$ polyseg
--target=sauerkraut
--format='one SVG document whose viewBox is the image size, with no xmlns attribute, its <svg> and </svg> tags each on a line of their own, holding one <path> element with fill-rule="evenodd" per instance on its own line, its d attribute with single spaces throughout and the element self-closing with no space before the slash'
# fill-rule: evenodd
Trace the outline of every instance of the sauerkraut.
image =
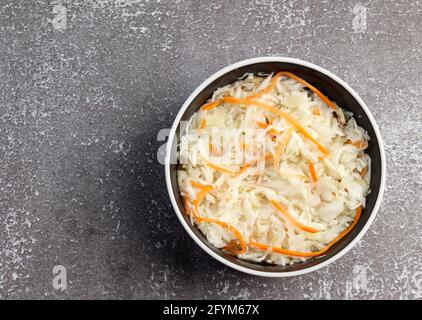
<svg viewBox="0 0 422 320">
<path fill-rule="evenodd" d="M 365 204 L 365 197 L 370 193 L 370 158 L 364 151 L 368 147 L 369 135 L 356 123 L 352 113 L 345 111 L 308 83 L 288 72 L 280 72 L 275 75 L 247 74 L 237 81 L 216 90 L 208 102 L 192 116 L 182 133 L 179 149 L 178 183 L 187 214 L 212 245 L 245 260 L 282 265 L 291 264 L 324 254 L 328 248 L 351 230 Z"/>
</svg>

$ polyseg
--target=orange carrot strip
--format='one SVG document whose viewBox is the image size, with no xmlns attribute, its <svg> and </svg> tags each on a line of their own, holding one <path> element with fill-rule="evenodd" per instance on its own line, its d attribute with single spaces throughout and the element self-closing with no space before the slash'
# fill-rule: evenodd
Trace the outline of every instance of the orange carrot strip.
<svg viewBox="0 0 422 320">
<path fill-rule="evenodd" d="M 199 212 L 199 207 L 201 203 L 208 193 L 213 190 L 213 187 L 209 186 L 205 186 L 203 189 L 201 186 L 201 190 L 197 195 L 193 203 L 193 207 L 191 211 L 193 212 L 194 217 L 198 219 L 200 217 Z"/>
<path fill-rule="evenodd" d="M 218 106 L 224 101 L 220 99 L 213 102 L 210 102 L 202 106 L 201 109 L 205 110 L 209 110 L 213 109 Z"/>
<path fill-rule="evenodd" d="M 268 122 L 270 123 L 257 122 L 257 124 L 260 128 L 265 129 L 272 124 L 272 121 Z M 271 128 L 268 132 L 273 135 L 276 135 L 281 133 L 280 131 L 274 128 Z"/>
<path fill-rule="evenodd" d="M 221 156 L 221 152 L 214 144 L 210 143 L 209 142 L 209 147 L 211 150 L 211 154 L 215 156 Z"/>
<path fill-rule="evenodd" d="M 285 135 L 284 135 L 277 148 L 274 157 L 274 167 L 277 171 L 278 170 L 280 159 L 282 154 L 283 154 L 286 147 L 291 137 L 292 133 L 292 128 L 290 128 Z"/>
<path fill-rule="evenodd" d="M 273 160 L 273 155 L 271 154 L 266 154 L 264 158 L 263 156 L 263 160 L 268 161 Z"/>
<path fill-rule="evenodd" d="M 362 141 L 352 142 L 351 140 L 347 140 L 347 142 L 345 143 L 353 145 L 358 148 L 360 149 L 364 149 L 368 147 L 368 142 L 364 141 Z"/>
<path fill-rule="evenodd" d="M 307 138 L 315 144 L 321 152 L 328 155 L 330 154 L 328 150 L 323 146 L 304 128 L 291 116 L 287 113 L 277 108 L 257 101 L 244 99 L 240 99 L 232 97 L 224 97 L 223 100 L 229 103 L 236 104 L 253 105 L 272 112 L 285 119 Z"/>
<path fill-rule="evenodd" d="M 206 118 L 202 119 L 200 126 L 201 129 L 205 129 L 206 127 L 206 119 L 204 119 Z"/>
<path fill-rule="evenodd" d="M 236 177 L 243 173 L 249 168 L 258 162 L 263 160 L 267 161 L 272 160 L 273 156 L 270 154 L 265 155 L 265 156 L 258 159 L 255 159 L 249 162 L 244 164 L 240 170 L 233 176 Z"/>
<path fill-rule="evenodd" d="M 263 129 L 265 129 L 269 126 L 268 125 L 267 123 L 260 122 L 256 122 L 259 127 Z"/>
<path fill-rule="evenodd" d="M 364 167 L 362 171 L 361 170 L 360 174 L 362 177 L 366 176 L 366 175 L 368 172 L 368 167 Z"/>
<path fill-rule="evenodd" d="M 318 180 L 318 178 L 316 172 L 315 167 L 312 161 L 310 160 L 308 160 L 308 164 L 311 177 L 311 178 L 313 182 L 317 182 Z"/>
<path fill-rule="evenodd" d="M 197 196 L 194 202 L 194 207 L 192 211 L 199 224 L 200 223 L 205 222 L 214 223 L 221 226 L 226 229 L 233 233 L 238 240 L 242 248 L 241 250 L 231 250 L 235 252 L 235 253 L 242 254 L 247 251 L 247 246 L 245 241 L 243 237 L 239 231 L 233 226 L 225 222 L 216 219 L 205 217 L 200 216 L 199 211 L 199 206 L 203 199 L 205 198 L 206 194 L 212 190 L 212 187 L 203 185 L 201 184 L 197 184 L 206 188 L 200 191 Z M 186 208 L 189 208 L 189 201 L 188 197 L 185 197 L 185 208 L 188 214 L 190 215 L 190 210 Z"/>
<path fill-rule="evenodd" d="M 313 257 L 319 255 L 312 252 L 302 252 L 285 249 L 278 247 L 271 246 L 260 243 L 253 241 L 249 241 L 248 245 L 265 251 L 271 251 L 277 253 L 291 256 L 302 257 Z"/>
<path fill-rule="evenodd" d="M 314 257 L 322 255 L 328 251 L 332 246 L 346 236 L 355 226 L 358 222 L 360 218 L 362 210 L 362 207 L 359 207 L 356 211 L 355 217 L 351 225 L 342 232 L 333 240 L 326 246 L 322 249 L 318 251 L 314 252 L 302 252 L 284 249 L 279 247 L 275 247 L 252 241 L 248 242 L 249 246 L 264 250 L 272 251 L 278 253 L 291 256 L 304 257 Z"/>
<path fill-rule="evenodd" d="M 271 81 L 270 85 L 267 87 L 254 94 L 247 97 L 247 99 L 255 99 L 260 97 L 265 94 L 270 93 L 275 87 L 277 82 L 280 78 L 282 75 L 282 73 L 280 72 L 276 74 Z"/>
<path fill-rule="evenodd" d="M 317 88 L 310 84 L 305 80 L 289 72 L 285 71 L 278 72 L 283 76 L 285 76 L 295 80 L 310 89 L 316 94 L 330 107 L 335 110 L 337 109 L 336 105 L 326 96 L 320 91 Z"/>
<path fill-rule="evenodd" d="M 302 224 L 290 215 L 287 208 L 280 204 L 275 201 L 271 200 L 270 201 L 275 208 L 281 213 L 284 219 L 300 229 L 304 231 L 312 233 L 316 233 L 320 231 L 320 230 L 310 227 L 306 226 Z"/>
<path fill-rule="evenodd" d="M 316 115 L 320 116 L 321 115 L 321 111 L 319 107 L 315 107 L 313 110 L 313 114 Z"/>
<path fill-rule="evenodd" d="M 249 144 L 243 142 L 239 144 L 241 145 L 240 146 L 242 150 L 247 150 L 249 148 Z"/>
<path fill-rule="evenodd" d="M 199 206 L 200 204 L 203 200 L 208 192 L 212 191 L 210 190 L 203 189 L 197 194 L 196 198 L 193 203 L 194 207 L 192 211 L 193 211 L 194 215 L 195 218 L 199 218 Z"/>
<path fill-rule="evenodd" d="M 242 254 L 246 252 L 247 246 L 245 241 L 241 233 L 233 226 L 227 223 L 220 220 L 215 219 L 206 217 L 202 217 L 200 216 L 196 219 L 200 222 L 207 222 L 217 224 L 233 233 L 238 240 L 242 248 L 241 250 L 236 253 Z"/>
<path fill-rule="evenodd" d="M 234 254 L 238 254 L 241 253 L 241 250 L 237 250 L 236 248 L 238 245 L 238 243 L 234 241 L 231 242 L 233 243 L 230 243 L 222 248 L 228 251 L 229 251 Z M 246 246 L 246 243 L 245 244 Z"/>
<path fill-rule="evenodd" d="M 361 216 L 362 210 L 362 206 L 361 206 L 357 208 L 355 215 L 355 217 L 351 225 L 342 232 L 333 240 L 329 243 L 326 247 L 319 251 L 322 254 L 326 252 L 331 247 L 349 233 L 354 227 L 358 222 Z"/>
<path fill-rule="evenodd" d="M 212 190 L 213 188 L 213 187 L 209 185 L 205 185 L 195 181 L 191 181 L 192 186 L 195 186 L 193 187 L 205 190 Z"/>
<path fill-rule="evenodd" d="M 185 213 L 189 216 L 192 214 L 190 213 L 192 209 L 192 204 L 190 200 L 190 197 L 188 195 L 184 196 L 182 194 L 182 197 L 185 209 Z"/>
<path fill-rule="evenodd" d="M 240 175 L 246 171 L 250 166 L 251 168 L 251 163 L 248 163 L 244 164 L 240 170 L 233 176 L 236 177 Z"/>
<path fill-rule="evenodd" d="M 214 164 L 210 162 L 207 162 L 206 165 L 214 169 L 215 170 L 220 172 L 223 173 L 233 174 L 234 172 L 231 170 L 227 168 L 222 167 Z"/>
</svg>

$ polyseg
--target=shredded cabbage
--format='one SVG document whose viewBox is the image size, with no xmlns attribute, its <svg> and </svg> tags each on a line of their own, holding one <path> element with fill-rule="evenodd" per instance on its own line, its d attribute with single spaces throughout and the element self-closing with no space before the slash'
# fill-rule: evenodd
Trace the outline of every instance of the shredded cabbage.
<svg viewBox="0 0 422 320">
<path fill-rule="evenodd" d="M 183 197 L 193 203 L 201 190 L 192 186 L 192 181 L 212 187 L 198 207 L 197 214 L 203 217 L 217 219 L 233 226 L 240 232 L 247 243 L 251 240 L 280 248 L 304 252 L 320 250 L 350 225 L 359 206 L 365 207 L 365 197 L 370 193 L 370 157 L 363 151 L 368 145 L 369 137 L 365 130 L 358 126 L 351 113 L 345 112 L 339 107 L 334 110 L 301 83 L 286 77 L 279 77 L 273 90 L 260 96 L 255 100 L 278 108 L 292 117 L 329 151 L 329 155 L 322 154 L 315 145 L 300 132 L 294 129 L 282 151 L 278 163 L 274 164 L 278 147 L 292 125 L 285 119 L 257 106 L 235 105 L 225 102 L 209 110 L 199 109 L 191 118 L 182 135 L 179 147 L 179 158 L 178 183 Z M 244 99 L 268 87 L 274 75 L 263 75 L 246 74 L 240 80 L 216 90 L 209 102 L 217 101 L 228 96 Z M 191 214 L 191 219 L 211 244 L 218 248 L 227 249 L 238 240 L 231 231 L 217 224 L 199 221 Z M 291 264 L 307 259 L 263 250 L 248 246 L 245 252 L 235 253 L 240 259 L 282 265 Z M 275 201 L 285 207 L 291 217 L 301 224 L 319 230 L 315 233 L 307 232 L 290 223 L 270 202 Z M 309 160 L 314 164 L 317 181 L 313 181 L 310 173 Z M 200 129 L 203 118 L 206 122 L 206 128 Z M 215 165 L 227 171 L 216 170 Z"/>
</svg>

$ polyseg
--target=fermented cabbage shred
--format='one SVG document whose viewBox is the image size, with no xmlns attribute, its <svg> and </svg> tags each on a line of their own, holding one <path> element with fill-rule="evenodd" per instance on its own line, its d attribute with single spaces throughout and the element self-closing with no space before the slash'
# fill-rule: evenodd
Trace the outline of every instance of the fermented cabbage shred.
<svg viewBox="0 0 422 320">
<path fill-rule="evenodd" d="M 369 137 L 365 130 L 357 125 L 352 113 L 345 111 L 335 103 L 329 106 L 322 96 L 294 78 L 283 75 L 246 74 L 239 80 L 216 90 L 208 102 L 191 117 L 182 133 L 179 149 L 178 183 L 186 211 L 192 221 L 212 245 L 245 260 L 281 265 L 293 264 L 310 258 L 293 253 L 314 253 L 322 250 L 350 227 L 356 216 L 358 209 L 365 207 L 365 197 L 369 194 L 371 161 L 365 150 L 368 146 Z M 273 251 L 273 247 L 289 250 L 294 254 L 284 254 Z M 329 151 L 325 154 L 313 140 Z M 265 248 L 253 245 L 255 243 L 265 244 Z M 282 112 L 274 113 L 274 108 Z M 303 129 L 312 137 L 307 137 Z"/>
</svg>

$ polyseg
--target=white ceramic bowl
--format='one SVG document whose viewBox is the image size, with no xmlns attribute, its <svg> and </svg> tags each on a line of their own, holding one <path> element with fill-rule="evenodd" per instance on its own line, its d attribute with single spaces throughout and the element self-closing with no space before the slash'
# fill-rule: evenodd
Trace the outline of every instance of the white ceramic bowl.
<svg viewBox="0 0 422 320">
<path fill-rule="evenodd" d="M 384 150 L 380 133 L 376 123 L 367 106 L 354 90 L 345 82 L 330 72 L 323 68 L 308 62 L 296 59 L 284 57 L 259 57 L 238 62 L 220 70 L 208 78 L 195 89 L 185 102 L 177 115 L 170 132 L 167 144 L 165 167 L 166 182 L 170 199 L 174 209 L 180 221 L 187 232 L 198 245 L 211 256 L 226 265 L 237 270 L 254 275 L 270 277 L 283 277 L 296 276 L 317 270 L 335 261 L 351 249 L 363 236 L 368 230 L 376 215 L 380 205 L 385 185 L 386 175 L 386 163 Z M 342 108 L 353 112 L 357 123 L 367 131 L 371 138 L 369 148 L 365 151 L 371 156 L 371 193 L 367 198 L 367 204 L 358 223 L 350 233 L 335 245 L 323 256 L 310 259 L 304 262 L 294 264 L 290 266 L 276 266 L 245 261 L 232 256 L 212 246 L 200 232 L 183 213 L 183 206 L 179 192 L 176 178 L 177 162 L 177 141 L 181 120 L 188 120 L 197 109 L 209 99 L 213 91 L 218 88 L 231 83 L 247 72 L 276 72 L 281 70 L 286 70 L 294 73 L 308 81 L 341 106 Z"/>
</svg>

